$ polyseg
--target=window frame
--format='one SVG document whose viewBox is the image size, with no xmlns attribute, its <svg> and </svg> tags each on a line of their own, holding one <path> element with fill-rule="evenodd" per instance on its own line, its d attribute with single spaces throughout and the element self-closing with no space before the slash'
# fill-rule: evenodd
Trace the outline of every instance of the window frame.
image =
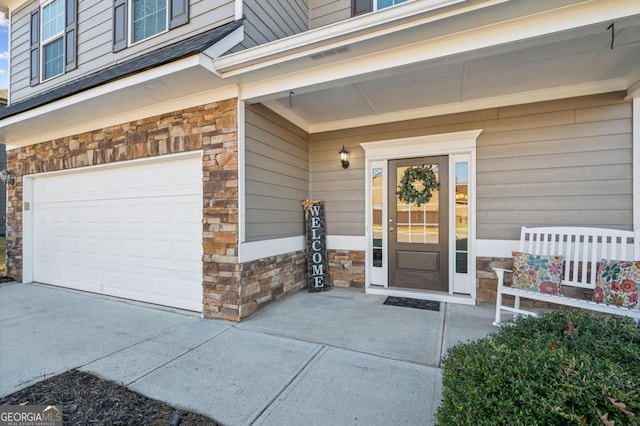
<svg viewBox="0 0 640 426">
<path fill-rule="evenodd" d="M 39 9 L 40 17 L 38 26 L 39 36 L 39 49 L 40 71 L 40 83 L 46 82 L 66 73 L 66 66 L 65 62 L 66 58 L 66 23 L 67 19 L 66 14 L 66 4 L 65 0 L 46 0 L 41 2 Z M 44 35 L 44 9 L 56 1 L 60 1 L 62 3 L 63 11 L 63 25 L 61 31 L 45 40 L 43 39 Z M 45 72 L 46 65 L 45 50 L 45 46 L 46 46 L 58 40 L 62 38 L 61 72 L 52 76 L 46 77 Z"/>
<path fill-rule="evenodd" d="M 128 21 L 127 26 L 128 38 L 127 42 L 129 47 L 139 44 L 165 33 L 169 32 L 171 30 L 170 26 L 171 16 L 170 17 L 171 0 L 163 0 L 165 3 L 165 28 L 164 30 L 142 39 L 134 42 L 134 6 L 135 0 L 129 0 L 127 6 Z"/>
<path fill-rule="evenodd" d="M 190 0 L 165 0 L 167 5 L 167 26 L 166 31 L 160 32 L 139 41 L 133 42 L 133 20 L 132 16 L 133 0 L 113 0 L 112 14 L 112 53 L 117 53 L 138 44 L 175 29 L 190 22 Z"/>
<path fill-rule="evenodd" d="M 373 11 L 377 11 L 387 9 L 396 6 L 400 4 L 408 2 L 412 0 L 407 0 L 401 1 L 400 3 L 396 3 L 395 4 L 396 0 L 392 0 L 394 4 L 391 5 L 386 7 L 380 8 L 378 6 L 378 0 L 373 0 Z"/>
<path fill-rule="evenodd" d="M 351 0 L 351 17 L 355 17 L 360 16 L 365 14 L 382 10 L 390 8 L 396 6 L 400 4 L 406 3 L 413 0 L 405 0 L 400 2 L 396 4 L 395 1 L 397 0 L 391 0 L 395 3 L 386 7 L 380 8 L 378 6 L 378 0 L 368 0 L 368 10 L 364 10 L 366 9 L 361 7 L 364 6 L 357 0 Z"/>
</svg>

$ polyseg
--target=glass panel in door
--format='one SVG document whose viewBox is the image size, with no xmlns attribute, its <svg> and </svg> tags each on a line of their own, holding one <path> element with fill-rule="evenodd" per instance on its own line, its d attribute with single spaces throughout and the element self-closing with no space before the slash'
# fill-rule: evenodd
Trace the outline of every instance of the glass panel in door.
<svg viewBox="0 0 640 426">
<path fill-rule="evenodd" d="M 440 291 L 448 291 L 448 156 L 437 156 L 389 161 L 389 223 L 388 230 L 389 252 L 388 257 L 389 265 L 388 278 L 389 286 Z M 431 199 L 420 205 L 416 202 L 408 202 L 400 199 L 396 190 L 409 167 L 430 166 L 440 184 L 440 190 L 433 190 Z M 417 191 L 422 191 L 424 187 L 421 181 L 414 181 L 412 184 Z"/>
</svg>

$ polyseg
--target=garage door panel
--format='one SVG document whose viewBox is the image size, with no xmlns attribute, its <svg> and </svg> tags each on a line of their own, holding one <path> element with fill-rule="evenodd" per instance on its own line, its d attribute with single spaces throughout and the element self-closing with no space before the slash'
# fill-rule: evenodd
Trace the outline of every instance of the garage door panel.
<svg viewBox="0 0 640 426">
<path fill-rule="evenodd" d="M 160 261 L 171 261 L 177 253 L 175 249 L 175 244 L 171 244 L 169 241 L 161 240 L 151 240 L 151 255 L 153 260 Z"/>
<path fill-rule="evenodd" d="M 97 238 L 93 238 L 85 237 L 82 243 L 82 252 L 86 253 L 89 256 L 100 256 L 103 252 L 101 245 L 103 239 Z"/>
<path fill-rule="evenodd" d="M 75 255 L 79 255 L 81 252 L 80 248 L 81 246 L 81 239 L 79 238 L 68 237 L 66 241 L 67 241 L 67 249 L 68 253 Z"/>
<path fill-rule="evenodd" d="M 69 284 L 73 288 L 82 288 L 84 282 L 83 277 L 83 272 L 81 266 L 71 265 L 67 265 L 67 268 L 65 272 L 65 278 Z"/>
<path fill-rule="evenodd" d="M 111 237 L 106 237 L 103 241 L 104 254 L 106 259 L 109 259 L 109 257 L 114 257 L 118 258 L 122 255 L 123 239 L 113 236 Z"/>
<path fill-rule="evenodd" d="M 65 175 L 55 175 L 34 179 L 33 190 L 34 280 L 46 283 L 198 311 L 202 310 L 202 195 L 201 160 L 195 157 L 158 162 L 140 163 Z"/>
<path fill-rule="evenodd" d="M 123 220 L 122 216 L 123 212 L 123 208 L 122 203 L 113 203 L 116 205 L 106 205 L 104 208 L 104 219 L 106 224 L 120 224 Z"/>
</svg>

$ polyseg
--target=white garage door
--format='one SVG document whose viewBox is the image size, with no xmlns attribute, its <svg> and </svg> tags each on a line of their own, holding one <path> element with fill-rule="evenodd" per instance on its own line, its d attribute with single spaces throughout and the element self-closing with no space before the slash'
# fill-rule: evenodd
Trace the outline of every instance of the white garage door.
<svg viewBox="0 0 640 426">
<path fill-rule="evenodd" d="M 175 158 L 171 160 L 124 163 L 116 167 L 98 168 L 89 171 L 51 175 L 33 178 L 33 279 L 38 282 L 196 311 L 202 311 L 202 167 L 200 157 Z"/>
</svg>

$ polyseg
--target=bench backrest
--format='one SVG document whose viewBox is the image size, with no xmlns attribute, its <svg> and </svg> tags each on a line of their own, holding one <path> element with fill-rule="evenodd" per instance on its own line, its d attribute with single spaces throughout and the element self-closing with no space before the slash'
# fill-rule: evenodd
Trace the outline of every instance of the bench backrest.
<svg viewBox="0 0 640 426">
<path fill-rule="evenodd" d="M 613 260 L 640 260 L 640 238 L 634 238 L 634 232 L 621 230 L 599 228 L 577 227 L 521 227 L 520 251 L 532 254 L 547 255 L 560 255 L 564 256 L 563 277 L 562 284 L 571 286 L 594 289 L 598 265 L 602 259 Z"/>
</svg>

